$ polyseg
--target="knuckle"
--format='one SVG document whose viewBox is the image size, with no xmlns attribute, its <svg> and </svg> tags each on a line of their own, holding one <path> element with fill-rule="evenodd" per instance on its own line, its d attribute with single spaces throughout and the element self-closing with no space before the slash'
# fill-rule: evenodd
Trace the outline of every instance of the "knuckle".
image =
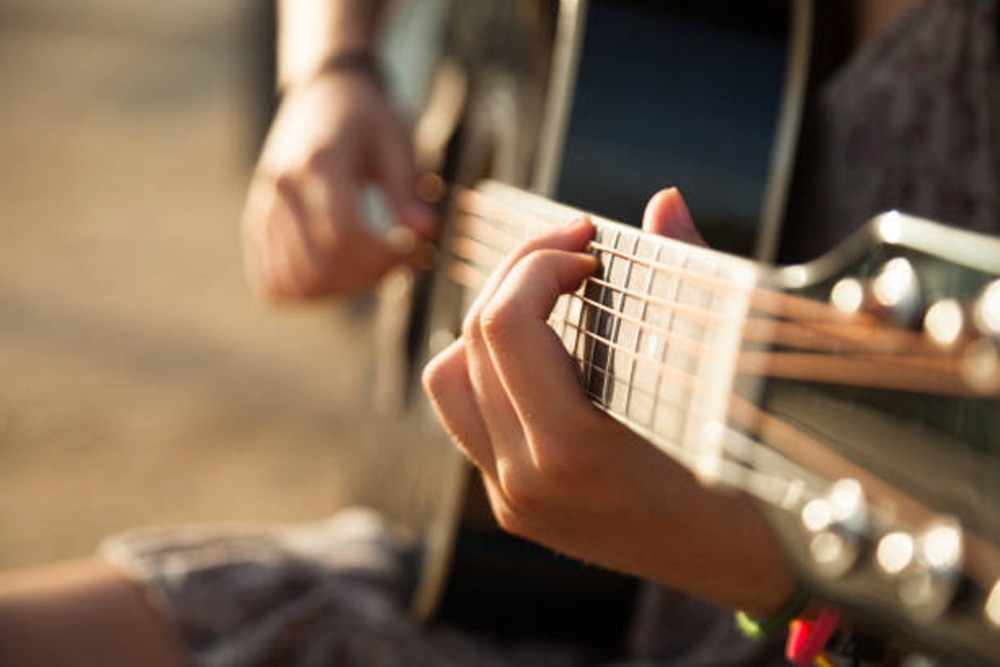
<svg viewBox="0 0 1000 667">
<path fill-rule="evenodd" d="M 497 466 L 497 483 L 509 509 L 514 510 L 519 514 L 535 514 L 544 508 L 544 499 L 542 490 L 537 482 L 534 474 L 522 466 L 514 464 L 507 460 L 500 460 Z"/>
<path fill-rule="evenodd" d="M 281 194 L 285 194 L 293 191 L 297 186 L 298 178 L 293 174 L 286 172 L 281 172 L 273 177 L 273 186 L 276 191 Z"/>
<path fill-rule="evenodd" d="M 523 276 L 538 276 L 550 271 L 553 262 L 561 255 L 560 251 L 546 248 L 535 249 L 528 253 L 519 263 L 517 269 Z M 536 278 L 530 278 L 531 281 Z"/>
<path fill-rule="evenodd" d="M 567 455 L 564 448 L 546 441 L 534 447 L 535 461 L 539 476 L 545 480 L 547 484 L 556 488 L 564 488 L 570 486 L 579 478 L 580 472 L 579 467 L 571 456 Z"/>
<path fill-rule="evenodd" d="M 592 436 L 591 431 L 565 428 L 554 432 L 548 432 L 543 435 L 536 432 L 531 436 L 531 446 L 536 473 L 552 497 L 572 498 L 591 486 L 603 474 L 599 459 L 588 456 L 582 448 L 575 446 Z M 575 423 L 580 424 L 578 417 Z"/>
<path fill-rule="evenodd" d="M 437 398 L 441 394 L 442 388 L 447 382 L 447 370 L 445 361 L 440 355 L 431 359 L 425 366 L 421 374 L 421 382 L 425 392 L 433 399 Z"/>
<path fill-rule="evenodd" d="M 318 173 L 323 173 L 331 169 L 335 159 L 335 151 L 329 147 L 323 147 L 310 152 L 306 157 L 304 163 L 304 168 L 307 172 Z"/>
<path fill-rule="evenodd" d="M 464 318 L 461 329 L 462 337 L 471 342 L 475 342 L 480 340 L 481 324 L 481 311 L 477 310 L 473 310 Z"/>
<path fill-rule="evenodd" d="M 492 510 L 495 518 L 501 529 L 510 534 L 521 538 L 530 539 L 533 535 L 533 531 L 528 521 L 518 512 L 505 503 L 494 504 Z"/>
<path fill-rule="evenodd" d="M 350 247 L 349 239 L 344 238 L 348 236 L 334 224 L 333 221 L 325 222 L 325 228 L 321 230 L 315 230 L 311 235 L 311 239 L 322 257 L 327 259 L 332 258 L 340 258 L 348 255 Z"/>
<path fill-rule="evenodd" d="M 511 502 L 504 494 L 502 490 L 494 488 L 494 492 L 489 493 L 489 502 L 491 511 L 500 528 L 506 532 L 516 536 L 529 539 L 533 537 L 534 530 L 528 516 Z"/>
<path fill-rule="evenodd" d="M 503 345 L 515 330 L 519 323 L 519 319 L 516 309 L 508 302 L 495 300 L 485 305 L 479 317 L 479 327 L 485 340 L 492 345 Z"/>
</svg>

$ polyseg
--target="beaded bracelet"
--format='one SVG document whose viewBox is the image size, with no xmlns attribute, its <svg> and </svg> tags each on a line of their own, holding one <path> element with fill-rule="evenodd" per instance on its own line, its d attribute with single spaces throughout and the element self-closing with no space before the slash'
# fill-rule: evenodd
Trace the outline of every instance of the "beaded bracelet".
<svg viewBox="0 0 1000 667">
<path fill-rule="evenodd" d="M 758 619 L 743 611 L 738 611 L 735 618 L 737 626 L 741 633 L 748 638 L 755 640 L 762 640 L 784 630 L 788 624 L 800 614 L 807 604 L 810 598 L 809 592 L 804 589 L 799 589 L 785 606 L 775 615 L 766 619 Z"/>
<path fill-rule="evenodd" d="M 796 620 L 792 622 L 786 647 L 786 659 L 793 665 L 800 667 L 807 667 L 817 664 L 821 665 L 830 663 L 824 652 L 827 644 L 840 623 L 840 612 L 827 606 L 820 613 L 815 621 Z"/>
</svg>

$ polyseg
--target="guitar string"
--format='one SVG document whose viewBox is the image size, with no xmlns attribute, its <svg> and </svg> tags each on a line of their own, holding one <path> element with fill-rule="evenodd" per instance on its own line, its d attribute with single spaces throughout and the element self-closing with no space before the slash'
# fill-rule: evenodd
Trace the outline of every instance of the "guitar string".
<svg viewBox="0 0 1000 667">
<path fill-rule="evenodd" d="M 687 304 L 666 300 L 650 294 L 644 294 L 620 285 L 615 284 L 597 276 L 589 276 L 585 278 L 585 282 L 619 293 L 627 297 L 643 303 L 647 303 L 661 309 L 676 312 L 700 324 L 708 320 L 723 321 L 722 317 L 703 308 Z M 471 263 L 476 264 L 475 258 L 468 255 L 472 254 L 460 251 L 463 244 L 459 244 L 459 252 L 453 253 L 458 257 Z M 730 321 L 742 321 L 746 318 L 730 318 Z M 492 270 L 493 266 L 484 265 L 487 271 Z M 497 251 L 498 256 L 502 256 L 502 252 L 498 249 L 492 249 Z M 463 241 L 469 238 L 464 236 Z"/>
<path fill-rule="evenodd" d="M 585 296 L 585 288 L 581 288 L 577 292 L 560 295 L 576 300 L 583 305 L 600 311 L 609 317 L 624 321 L 639 328 L 642 332 L 654 335 L 658 340 L 662 338 L 666 341 L 671 342 L 676 346 L 690 350 L 695 354 L 701 355 L 707 351 L 703 342 L 694 338 L 688 337 L 656 324 L 636 318 L 607 305 Z M 482 277 L 482 272 L 467 263 L 461 263 L 462 267 L 476 272 Z M 469 286 L 463 276 L 454 276 L 462 285 Z M 598 286 L 613 288 L 611 284 L 597 281 Z M 557 320 L 557 324 L 561 325 L 563 323 Z"/>
<path fill-rule="evenodd" d="M 777 444 L 768 444 L 726 424 L 722 441 L 724 457 L 713 456 L 711 482 L 721 482 L 754 496 L 763 501 L 786 510 L 797 511 L 811 500 L 824 497 L 829 489 L 832 478 L 819 474 L 785 454 Z M 703 456 L 679 442 L 651 429 L 648 425 L 634 419 L 630 416 L 606 410 L 610 416 L 617 419 L 693 471 L 699 471 Z M 926 519 L 934 515 L 931 510 L 903 492 L 882 482 L 877 478 L 869 478 L 865 485 L 870 486 L 874 483 L 882 489 L 879 494 L 889 500 L 888 509 L 874 505 L 870 509 L 878 519 L 872 521 L 866 529 L 869 537 L 877 537 L 877 526 L 892 523 L 898 525 L 901 520 L 891 508 L 905 502 L 913 506 L 918 514 Z M 979 539 L 977 535 L 969 533 L 971 549 L 1000 561 L 991 545 Z M 602 408 L 601 396 L 589 393 L 590 397 Z M 784 470 L 788 474 L 782 475 L 766 472 L 768 470 Z M 734 402 L 746 404 L 746 400 L 733 395 Z M 922 525 L 923 520 L 911 521 L 912 526 Z M 986 576 L 984 580 L 992 581 L 996 577 Z M 856 471 L 851 476 L 857 477 L 860 473 Z"/>
<path fill-rule="evenodd" d="M 472 190 L 460 190 L 457 198 L 471 201 L 463 207 L 458 206 L 459 222 L 483 222 L 486 229 L 504 238 L 498 245 L 504 254 L 518 243 L 537 235 L 539 225 L 555 228 L 561 223 L 505 203 Z M 828 304 L 797 296 L 767 289 L 755 284 L 750 291 L 753 308 L 765 312 L 804 321 L 843 322 L 846 314 Z M 725 255 L 700 246 L 689 245 L 667 237 L 645 234 L 632 227 L 591 218 L 598 231 L 611 230 L 642 238 L 659 249 L 669 247 L 686 257 L 701 257 L 716 263 L 752 264 L 749 260 Z M 719 276 L 710 276 L 704 270 L 693 272 L 679 267 L 674 263 L 665 263 L 640 257 L 609 246 L 608 250 L 627 260 L 645 263 L 656 272 L 676 276 L 689 283 L 705 283 L 705 287 L 714 291 L 724 291 L 732 287 L 732 283 Z M 871 324 L 874 319 L 863 313 L 853 313 L 850 319 Z M 489 208 L 500 209 L 503 219 L 498 215 L 489 215 Z M 514 228 L 515 232 L 503 231 L 503 227 Z M 577 217 L 587 215 L 582 212 L 574 212 Z"/>
<path fill-rule="evenodd" d="M 465 189 L 457 195 L 459 199 L 474 199 L 473 203 L 464 208 L 460 205 L 458 210 L 473 220 L 479 220 L 488 224 L 495 230 L 513 240 L 508 251 L 518 242 L 525 241 L 537 235 L 539 225 L 552 229 L 560 225 L 541 215 L 533 215 L 529 212 L 478 192 Z M 704 281 L 714 289 L 726 289 L 731 286 L 725 279 L 702 272 L 690 272 L 671 264 L 656 261 L 613 247 L 605 246 L 596 240 L 597 249 L 649 267 L 670 275 L 677 275 L 697 281 Z M 744 263 L 749 261 L 720 254 L 703 247 L 687 244 L 668 237 L 645 235 L 648 242 L 655 245 L 665 246 L 684 254 L 696 254 L 717 262 Z M 639 230 L 625 225 L 610 225 L 579 211 L 575 217 L 589 217 L 599 233 L 612 230 L 620 234 L 643 236 Z M 522 233 L 518 234 L 504 233 L 501 227 L 515 227 Z M 488 215 L 490 207 L 501 210 L 501 215 Z"/>
<path fill-rule="evenodd" d="M 731 283 L 722 278 L 709 275 L 702 271 L 690 271 L 669 263 L 661 262 L 619 249 L 596 239 L 589 242 L 587 249 L 596 254 L 602 253 L 623 259 L 654 271 L 662 275 L 676 277 L 695 283 L 704 283 L 703 287 L 712 291 L 725 291 L 732 288 Z M 501 253 L 505 254 L 514 248 L 518 243 L 529 239 L 533 236 L 526 232 L 521 235 L 506 233 L 500 228 L 504 222 L 475 211 L 462 210 L 464 220 L 485 223 L 498 234 L 503 235 L 508 243 L 506 248 L 497 248 Z M 696 246 L 682 245 L 670 238 L 647 235 L 648 243 L 661 246 L 669 246 L 677 252 L 685 254 L 700 254 L 718 261 L 707 249 Z M 625 231 L 614 229 L 618 233 L 638 237 L 642 234 L 637 230 L 622 226 Z M 520 224 L 518 229 L 525 230 L 532 228 L 527 224 Z M 600 233 L 606 231 L 599 223 L 594 223 Z M 728 261 L 741 261 L 734 258 Z"/>
<path fill-rule="evenodd" d="M 889 327 L 881 323 L 873 325 L 864 317 L 840 313 L 839 321 L 788 321 L 771 317 L 765 318 L 751 316 L 740 319 L 750 325 L 757 325 L 752 331 L 757 337 L 754 342 L 789 345 L 810 349 L 837 352 L 853 350 L 888 355 L 915 350 L 928 357 L 959 356 L 961 346 L 944 347 L 937 345 L 918 332 Z M 644 304 L 648 302 L 664 310 L 683 311 L 691 319 L 712 319 L 720 316 L 703 308 L 661 299 L 652 295 L 637 292 L 591 275 L 587 282 L 595 282 L 603 288 L 613 290 Z M 498 257 L 504 256 L 502 248 L 488 246 L 467 236 L 455 240 L 459 248 L 458 255 L 474 261 L 475 252 L 465 252 L 460 247 L 469 244 L 493 253 Z M 752 305 L 757 306 L 760 299 L 754 299 L 751 291 Z M 759 326 L 765 323 L 767 327 L 762 331 Z M 836 310 L 823 305 L 825 309 Z M 808 339 L 809 344 L 802 344 Z"/>
<path fill-rule="evenodd" d="M 786 509 L 822 495 L 828 487 L 828 482 L 781 452 L 750 436 L 725 423 L 721 450 L 712 453 L 713 464 L 712 483 L 722 482 L 734 488 L 740 489 L 764 501 Z M 705 452 L 696 452 L 682 443 L 678 437 L 670 437 L 629 415 L 614 411 L 605 405 L 603 396 L 588 390 L 587 395 L 596 405 L 610 416 L 621 422 L 690 469 L 697 470 L 704 460 Z M 795 472 L 787 477 L 766 471 L 783 469 Z M 684 406 L 676 401 L 663 401 L 662 396 L 658 404 L 668 404 L 683 410 Z"/>
<path fill-rule="evenodd" d="M 877 355 L 863 349 L 847 351 L 826 345 L 818 348 L 806 345 L 807 353 L 785 352 L 763 349 L 757 352 L 744 348 L 739 352 L 737 372 L 746 375 L 767 375 L 805 381 L 947 395 L 982 397 L 983 393 L 968 384 L 963 374 L 961 359 L 938 354 L 921 356 L 893 354 L 894 350 L 878 351 Z M 616 308 L 587 297 L 584 288 L 571 296 L 592 309 L 598 310 L 611 326 L 621 328 L 622 321 L 637 329 L 636 344 L 640 345 L 638 338 L 644 336 L 660 348 L 661 339 L 671 347 L 684 349 L 701 358 L 708 352 L 704 339 L 686 337 L 672 330 L 633 317 Z M 773 343 L 777 340 L 775 335 L 764 336 L 757 330 L 755 339 L 744 336 L 750 343 Z M 596 284 L 606 291 L 617 290 L 612 283 L 601 281 Z M 461 284 L 472 286 L 466 275 L 452 275 Z M 481 276 L 479 269 L 465 263 L 458 263 L 464 268 Z M 781 322 L 774 326 L 780 334 Z"/>
<path fill-rule="evenodd" d="M 498 245 L 501 252 L 506 253 L 518 243 L 536 236 L 538 226 L 557 227 L 557 223 L 508 205 L 475 192 L 466 190 L 462 193 L 468 198 L 473 194 L 477 203 L 459 209 L 459 221 L 482 222 L 487 229 L 504 238 Z M 773 291 L 756 284 L 751 291 L 753 308 L 769 313 L 803 321 L 833 322 L 844 323 L 845 313 L 828 304 L 790 294 Z M 686 244 L 667 237 L 644 234 L 638 230 L 624 225 L 615 225 L 630 234 L 638 235 L 660 248 L 669 247 L 678 252 L 733 264 L 750 261 L 720 254 L 703 247 Z M 719 277 L 708 276 L 704 271 L 693 272 L 678 268 L 675 264 L 659 262 L 636 256 L 611 248 L 614 252 L 631 261 L 640 261 L 649 265 L 650 269 L 662 273 L 677 276 L 689 282 L 706 282 L 723 290 L 729 287 L 730 283 Z M 865 313 L 852 313 L 849 318 L 857 323 L 878 324 L 877 318 Z M 503 209 L 505 221 L 477 210 L 492 207 Z M 610 225 L 599 220 L 592 220 L 599 232 Z M 502 227 L 515 227 L 515 232 L 505 232 Z M 510 219 L 516 220 L 516 224 L 511 224 Z"/>
<path fill-rule="evenodd" d="M 812 382 L 868 387 L 910 392 L 929 392 L 944 395 L 985 396 L 964 382 L 960 360 L 936 357 L 876 356 L 861 354 L 826 354 L 762 351 L 743 350 L 737 354 L 736 375 L 765 375 Z M 699 359 L 709 351 L 706 344 L 617 312 L 612 308 L 574 292 L 564 296 L 579 300 L 584 306 L 629 323 L 638 329 L 634 337 L 635 349 L 615 342 L 616 338 L 603 337 L 588 330 L 584 334 L 630 355 L 640 364 L 652 364 L 664 367 L 663 362 L 639 350 L 643 334 L 656 333 L 667 340 L 664 347 L 671 350 L 678 349 Z M 651 339 L 657 347 L 660 341 L 658 336 L 652 335 Z M 559 327 L 567 324 L 557 319 L 554 324 Z"/>
<path fill-rule="evenodd" d="M 776 456 L 805 472 L 801 467 L 787 460 L 787 458 L 766 445 L 758 442 L 754 440 L 752 446 L 762 452 L 767 452 Z M 775 488 L 773 482 L 778 481 L 779 483 L 787 485 L 794 480 L 789 480 L 785 478 L 774 477 L 764 485 L 768 488 Z M 755 493 L 754 483 L 747 484 L 741 483 L 734 485 L 738 488 L 742 488 L 747 491 L 759 495 L 766 500 L 763 495 Z M 835 310 L 824 304 L 815 304 L 808 302 L 811 305 L 815 305 L 819 306 L 818 311 L 822 316 Z M 737 476 L 738 477 L 749 475 L 748 479 L 752 480 L 756 478 L 756 471 L 747 471 L 741 470 Z M 782 308 L 776 308 L 768 306 L 763 309 L 767 312 L 777 313 L 782 312 Z M 765 294 L 768 298 L 776 295 L 783 298 L 787 295 L 775 294 Z M 835 315 L 840 318 L 840 323 L 844 322 L 841 315 L 838 311 Z M 863 322 L 865 318 L 858 318 L 858 322 Z M 626 350 L 623 351 L 631 354 L 631 350 Z M 824 317 L 819 317 L 820 320 L 827 319 Z M 677 454 L 684 454 L 680 450 Z M 755 306 L 759 304 L 755 300 Z M 772 495 L 772 498 L 776 498 L 777 496 Z M 816 488 L 825 488 L 825 483 L 823 487 Z M 798 479 L 804 479 L 803 476 Z M 776 503 L 780 505 L 785 503 Z"/>
<path fill-rule="evenodd" d="M 785 507 L 806 495 L 802 481 L 810 475 L 807 471 L 784 455 L 763 443 L 751 439 L 727 424 L 725 428 L 723 444 L 725 449 L 715 474 L 715 479 L 741 489 L 764 501 Z M 636 421 L 627 414 L 619 415 L 612 410 L 607 413 L 641 434 L 688 467 L 694 468 L 699 457 L 683 446 L 673 442 L 663 433 L 654 431 L 649 424 Z M 765 472 L 766 468 L 777 469 L 776 460 L 787 469 L 798 469 L 802 472 L 788 479 Z M 668 372 L 657 372 L 656 377 L 657 383 L 656 400 L 661 405 L 669 401 L 660 389 L 664 385 L 662 379 Z M 598 394 L 585 388 L 586 394 L 601 408 L 605 408 L 605 398 Z M 572 325 L 570 320 L 566 319 L 562 322 L 572 327 L 578 336 L 594 336 L 581 327 Z M 576 361 L 593 365 L 593 361 L 577 355 Z M 811 495 L 818 497 L 824 487 L 820 484 L 815 484 L 817 491 Z M 597 372 L 613 374 L 613 370 L 601 368 Z M 668 402 L 683 410 L 683 405 L 675 401 Z M 582 301 L 578 294 L 564 295 Z M 667 366 L 667 370 L 673 370 L 675 375 L 683 372 Z M 468 268 L 481 276 L 472 266 Z M 558 319 L 554 323 L 557 327 L 561 324 Z M 563 337 L 563 344 L 567 347 L 567 341 Z M 755 469 L 755 465 L 760 465 L 762 469 Z M 576 353 L 567 348 L 571 355 Z"/>
</svg>

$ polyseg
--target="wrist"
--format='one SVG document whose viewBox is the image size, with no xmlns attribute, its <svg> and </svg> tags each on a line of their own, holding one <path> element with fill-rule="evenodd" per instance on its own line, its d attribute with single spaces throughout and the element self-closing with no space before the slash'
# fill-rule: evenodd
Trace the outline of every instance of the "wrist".
<svg viewBox="0 0 1000 667">
<path fill-rule="evenodd" d="M 298 86 L 321 73 L 324 63 L 337 54 L 375 51 L 377 28 L 384 3 L 379 0 L 280 0 L 278 22 L 278 73 L 279 87 L 284 90 Z"/>
<path fill-rule="evenodd" d="M 317 66 L 303 77 L 296 85 L 304 85 L 318 78 L 329 75 L 344 75 L 360 77 L 368 81 L 380 90 L 384 90 L 384 77 L 377 57 L 371 50 L 363 49 L 353 49 L 334 52 L 319 62 Z"/>
</svg>

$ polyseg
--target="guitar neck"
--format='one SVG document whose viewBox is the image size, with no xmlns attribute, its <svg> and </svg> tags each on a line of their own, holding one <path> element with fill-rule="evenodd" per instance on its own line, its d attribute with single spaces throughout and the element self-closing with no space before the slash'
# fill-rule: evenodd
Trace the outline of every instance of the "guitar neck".
<svg viewBox="0 0 1000 667">
<path fill-rule="evenodd" d="M 743 343 L 743 335 L 750 308 L 795 308 L 795 302 L 758 288 L 763 268 L 747 260 L 667 238 L 644 234 L 640 230 L 595 216 L 589 216 L 597 230 L 589 248 L 600 260 L 602 269 L 575 293 L 561 297 L 549 321 L 578 365 L 585 390 L 598 407 L 646 437 L 706 480 L 715 481 L 724 475 L 722 450 L 727 414 Z M 487 182 L 472 190 L 463 190 L 455 196 L 456 218 L 451 276 L 460 283 L 477 288 L 505 254 L 530 237 L 584 214 L 576 209 L 494 182 Z"/>
<path fill-rule="evenodd" d="M 989 468 L 989 460 L 972 450 L 960 456 L 953 435 L 906 425 L 880 408 L 850 407 L 851 423 L 805 428 L 799 423 L 821 397 L 816 388 L 837 388 L 877 395 L 899 404 L 930 395 L 952 403 L 958 417 L 974 408 L 995 417 L 1000 385 L 991 339 L 961 329 L 948 344 L 892 320 L 892 313 L 844 309 L 825 299 L 810 299 L 779 288 L 787 270 L 769 268 L 738 257 L 660 237 L 595 216 L 590 216 L 597 230 L 588 250 L 600 259 L 600 270 L 574 293 L 561 296 L 548 321 L 579 368 L 582 385 L 594 404 L 644 437 L 709 483 L 746 491 L 792 520 L 791 544 L 809 533 L 795 517 L 817 503 L 826 504 L 841 480 L 865 492 L 868 506 L 858 539 L 873 541 L 896 530 L 919 531 L 940 524 L 942 506 L 931 502 L 928 471 L 916 448 L 953 452 L 946 462 L 938 457 L 925 460 L 954 468 L 962 458 L 968 470 Z M 574 209 L 493 181 L 454 194 L 447 272 L 452 280 L 475 291 L 507 252 L 526 239 L 585 214 Z M 973 522 L 959 539 L 963 548 L 953 567 L 978 591 L 1000 590 L 1000 551 L 991 538 L 996 519 L 979 517 L 975 506 L 950 498 L 943 504 Z M 873 451 L 885 442 L 910 442 L 909 480 L 902 484 L 897 473 L 860 464 L 842 453 L 839 433 L 870 441 Z M 975 308 L 988 308 L 988 295 L 999 290 L 994 273 L 975 268 L 981 296 Z M 897 616 L 900 602 L 889 593 L 876 604 L 866 597 L 865 604 Z M 941 614 L 938 598 L 911 606 L 915 615 Z M 978 651 L 982 643 L 955 630 L 946 640 Z M 850 258 L 843 248 L 815 265 L 826 267 Z M 838 272 L 799 269 L 823 276 L 823 290 L 829 290 Z M 927 260 L 939 252 L 933 243 L 913 250 Z M 841 576 L 848 570 L 821 563 L 826 576 Z M 850 568 L 862 550 L 853 546 L 843 567 Z M 938 597 L 950 601 L 956 585 L 949 584 Z M 794 408 L 799 418 L 782 418 L 783 406 Z M 915 221 L 913 229 L 930 234 L 927 222 Z M 958 479 L 969 476 L 955 470 L 939 471 Z M 838 399 L 821 398 L 832 410 Z M 962 269 L 941 258 L 952 272 Z M 977 240 L 996 249 L 996 241 Z"/>
</svg>

